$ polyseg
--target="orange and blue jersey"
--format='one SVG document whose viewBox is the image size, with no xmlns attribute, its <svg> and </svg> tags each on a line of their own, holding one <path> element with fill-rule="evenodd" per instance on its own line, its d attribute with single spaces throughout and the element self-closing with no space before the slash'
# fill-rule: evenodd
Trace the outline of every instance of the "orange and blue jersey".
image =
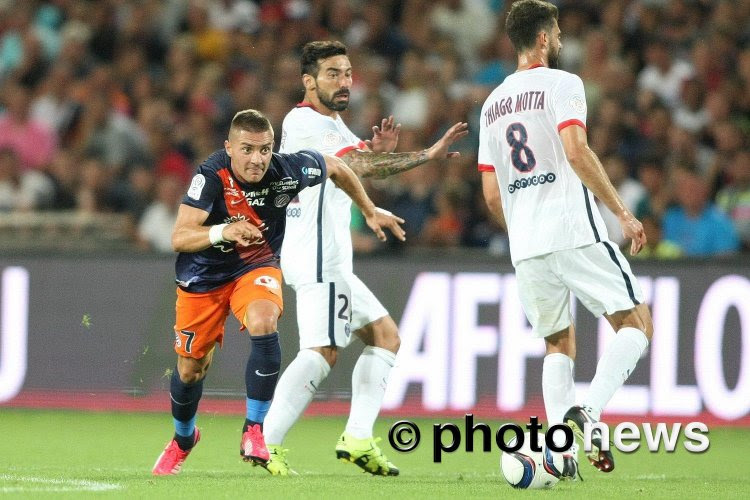
<svg viewBox="0 0 750 500">
<path fill-rule="evenodd" d="M 258 244 L 245 247 L 237 246 L 233 243 L 220 243 L 198 252 L 180 252 L 176 261 L 176 281 L 179 287 L 188 292 L 205 292 L 221 286 L 259 267 L 279 267 L 279 254 L 285 231 L 287 205 L 303 188 L 323 183 L 327 176 L 324 158 L 317 151 L 307 150 L 291 154 L 274 153 L 268 169 L 260 181 L 252 184 L 240 181 L 233 173 L 230 164 L 230 158 L 223 149 L 210 155 L 198 168 L 187 193 L 182 200 L 183 204 L 203 210 L 209 213 L 204 225 L 209 226 L 243 220 L 247 220 L 262 230 L 263 238 Z"/>
</svg>

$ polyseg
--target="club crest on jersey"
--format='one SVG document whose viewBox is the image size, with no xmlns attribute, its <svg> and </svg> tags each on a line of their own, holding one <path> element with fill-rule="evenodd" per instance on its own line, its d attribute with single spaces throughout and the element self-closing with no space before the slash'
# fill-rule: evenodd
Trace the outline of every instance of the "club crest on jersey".
<svg viewBox="0 0 750 500">
<path fill-rule="evenodd" d="M 289 195 L 285 194 L 280 194 L 275 198 L 274 202 L 274 206 L 278 208 L 280 208 L 284 207 L 289 204 L 289 203 L 291 199 Z"/>
<path fill-rule="evenodd" d="M 257 277 L 254 281 L 254 285 L 264 286 L 268 288 L 274 290 L 279 289 L 279 282 L 275 278 L 265 275 Z"/>
<path fill-rule="evenodd" d="M 324 136 L 322 141 L 324 146 L 336 146 L 342 142 L 343 138 L 339 133 L 332 131 L 327 131 Z"/>
</svg>

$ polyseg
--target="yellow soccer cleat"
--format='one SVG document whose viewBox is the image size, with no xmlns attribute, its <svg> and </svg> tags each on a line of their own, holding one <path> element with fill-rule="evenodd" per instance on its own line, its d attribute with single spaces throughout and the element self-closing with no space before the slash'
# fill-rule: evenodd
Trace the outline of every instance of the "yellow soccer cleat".
<svg viewBox="0 0 750 500">
<path fill-rule="evenodd" d="M 355 438 L 346 432 L 343 432 L 336 445 L 336 454 L 337 458 L 343 461 L 353 463 L 358 466 L 364 471 L 374 475 L 391 476 L 399 476 L 399 470 L 395 465 L 388 461 L 386 457 L 382 452 L 377 444 L 380 440 L 380 438 L 375 439 L 371 438 L 359 439 Z"/>
<path fill-rule="evenodd" d="M 280 445 L 267 445 L 267 447 L 270 457 L 268 461 L 264 463 L 254 463 L 254 465 L 259 465 L 266 469 L 270 474 L 280 476 L 295 476 L 300 475 L 292 469 L 291 469 L 287 461 L 287 449 L 283 449 Z"/>
</svg>

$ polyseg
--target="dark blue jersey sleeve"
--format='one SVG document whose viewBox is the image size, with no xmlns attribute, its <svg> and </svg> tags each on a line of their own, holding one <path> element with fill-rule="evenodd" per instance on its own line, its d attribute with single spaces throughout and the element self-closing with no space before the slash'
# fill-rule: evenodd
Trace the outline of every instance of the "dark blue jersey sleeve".
<svg viewBox="0 0 750 500">
<path fill-rule="evenodd" d="M 327 176 L 325 160 L 319 152 L 312 150 L 303 150 L 296 153 L 283 155 L 291 168 L 289 172 L 293 178 L 300 181 L 300 189 L 317 185 L 326 180 Z"/>
<path fill-rule="evenodd" d="M 222 184 L 216 172 L 216 168 L 207 161 L 199 166 L 182 201 L 183 204 L 203 210 L 210 213 L 216 200 L 222 192 Z"/>
</svg>

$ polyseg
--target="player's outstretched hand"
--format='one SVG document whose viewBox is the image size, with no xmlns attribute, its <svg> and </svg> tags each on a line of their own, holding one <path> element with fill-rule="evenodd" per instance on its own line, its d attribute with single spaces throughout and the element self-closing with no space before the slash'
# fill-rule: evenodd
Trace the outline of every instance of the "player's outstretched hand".
<svg viewBox="0 0 750 500">
<path fill-rule="evenodd" d="M 227 225 L 223 231 L 223 238 L 225 241 L 234 242 L 238 245 L 244 247 L 261 243 L 263 239 L 262 231 L 265 227 L 257 227 L 247 220 L 241 220 Z"/>
<path fill-rule="evenodd" d="M 618 219 L 620 223 L 624 237 L 631 240 L 630 254 L 635 255 L 639 253 L 647 242 L 646 236 L 641 222 L 631 214 L 627 214 L 619 217 Z"/>
<path fill-rule="evenodd" d="M 455 141 L 464 137 L 468 134 L 468 124 L 464 122 L 458 122 L 448 129 L 441 139 L 439 140 L 427 150 L 427 155 L 430 160 L 456 157 L 460 156 L 460 152 L 449 152 L 448 149 Z"/>
<path fill-rule="evenodd" d="M 384 209 L 376 208 L 372 216 L 366 218 L 366 222 L 376 235 L 380 241 L 386 241 L 386 236 L 383 229 L 386 228 L 390 230 L 400 241 L 405 241 L 405 232 L 401 226 L 405 221 L 401 218 Z"/>
<path fill-rule="evenodd" d="M 397 146 L 401 127 L 401 124 L 394 124 L 394 118 L 392 115 L 387 118 L 382 119 L 381 126 L 373 126 L 373 140 L 366 140 L 365 143 L 369 149 L 375 152 L 393 152 Z"/>
</svg>

